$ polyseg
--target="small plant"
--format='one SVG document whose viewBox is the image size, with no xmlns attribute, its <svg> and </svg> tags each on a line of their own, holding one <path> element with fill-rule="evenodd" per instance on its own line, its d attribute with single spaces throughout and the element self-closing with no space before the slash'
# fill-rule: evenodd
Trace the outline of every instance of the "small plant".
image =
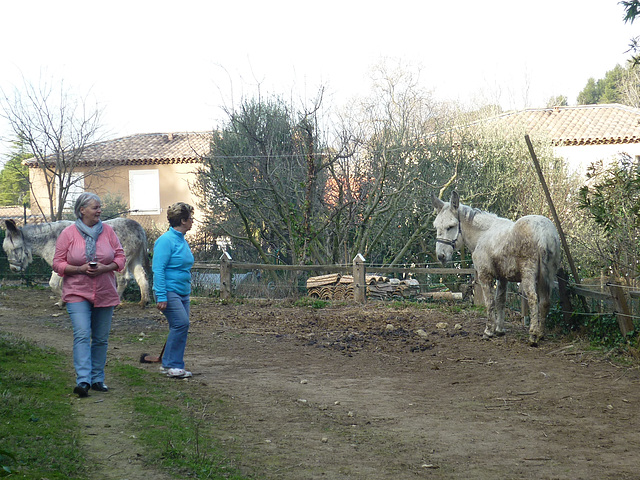
<svg viewBox="0 0 640 480">
<path fill-rule="evenodd" d="M 609 348 L 614 348 L 626 343 L 626 340 L 621 333 L 619 327 L 616 317 L 613 315 L 599 315 L 587 318 L 584 323 L 584 328 L 587 333 L 589 339 L 594 346 L 603 346 Z"/>
<path fill-rule="evenodd" d="M 301 308 L 310 307 L 316 309 L 322 309 L 332 304 L 328 301 L 309 297 L 301 297 L 291 304 L 295 307 L 303 307 Z"/>
<path fill-rule="evenodd" d="M 620 348 L 626 351 L 629 347 L 637 348 L 639 339 L 638 332 L 640 332 L 640 321 L 634 320 L 634 330 L 628 333 L 626 337 L 622 335 L 616 316 L 612 314 L 586 315 L 580 312 L 574 311 L 568 319 L 566 319 L 559 304 L 553 304 L 547 319 L 547 324 L 551 330 L 554 330 L 561 335 L 580 334 L 587 338 L 593 348 L 615 349 Z"/>
<path fill-rule="evenodd" d="M 553 302 L 546 320 L 547 326 L 549 330 L 555 330 L 563 335 L 567 335 L 579 329 L 580 328 L 579 313 L 574 311 L 567 320 L 562 309 L 562 305 L 558 302 Z"/>
</svg>

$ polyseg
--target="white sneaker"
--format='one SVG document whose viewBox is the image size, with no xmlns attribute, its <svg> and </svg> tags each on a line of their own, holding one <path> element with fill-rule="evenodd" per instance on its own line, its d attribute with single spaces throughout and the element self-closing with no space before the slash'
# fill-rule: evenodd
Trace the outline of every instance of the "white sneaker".
<svg viewBox="0 0 640 480">
<path fill-rule="evenodd" d="M 184 369 L 174 368 L 169 368 L 167 371 L 167 375 L 168 377 L 177 378 L 187 378 L 192 377 L 192 373 Z"/>
<path fill-rule="evenodd" d="M 162 366 L 160 366 L 159 369 L 160 374 L 167 374 L 168 370 L 168 369 Z"/>
</svg>

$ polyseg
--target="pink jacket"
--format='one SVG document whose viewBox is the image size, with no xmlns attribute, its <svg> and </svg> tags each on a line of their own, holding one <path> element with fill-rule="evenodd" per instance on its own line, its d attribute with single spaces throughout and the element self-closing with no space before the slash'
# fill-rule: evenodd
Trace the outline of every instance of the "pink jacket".
<svg viewBox="0 0 640 480">
<path fill-rule="evenodd" d="M 64 272 L 66 265 L 80 266 L 86 263 L 85 254 L 85 240 L 75 225 L 71 225 L 62 231 L 57 240 L 53 262 L 53 270 L 63 278 L 63 291 L 62 300 L 69 303 L 86 300 L 90 302 L 96 307 L 116 306 L 121 302 L 117 291 L 114 271 L 107 273 L 92 278 L 83 274 L 65 276 Z M 103 230 L 96 243 L 96 257 L 99 262 L 107 265 L 115 262 L 118 266 L 117 270 L 120 271 L 124 268 L 125 260 L 124 252 L 119 240 L 112 227 L 103 223 Z"/>
</svg>

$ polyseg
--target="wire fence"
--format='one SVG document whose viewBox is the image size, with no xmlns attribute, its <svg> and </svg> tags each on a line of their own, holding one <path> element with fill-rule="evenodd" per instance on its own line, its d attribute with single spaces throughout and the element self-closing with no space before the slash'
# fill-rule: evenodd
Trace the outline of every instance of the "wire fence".
<svg viewBox="0 0 640 480">
<path fill-rule="evenodd" d="M 343 264 L 298 266 L 232 262 L 231 291 L 234 296 L 254 298 L 280 299 L 287 298 L 297 298 L 310 295 L 310 289 L 306 287 L 308 280 L 324 275 L 334 274 L 335 284 L 326 284 L 326 288 L 343 286 L 353 281 L 353 265 Z M 427 294 L 434 292 L 464 292 L 464 301 L 471 300 L 469 294 L 473 281 L 471 270 L 462 271 L 458 269 L 431 268 L 426 266 L 395 267 L 366 265 L 366 274 L 368 278 L 375 278 L 376 287 L 384 289 L 386 284 L 401 285 L 410 280 L 412 296 L 392 293 L 383 298 L 378 295 L 374 298 L 394 300 L 401 299 L 420 301 L 427 300 Z M 201 262 L 195 264 L 192 276 L 193 280 L 194 293 L 207 294 L 220 290 L 220 263 Z M 354 297 L 336 295 L 331 299 L 348 301 Z M 375 290 L 373 285 L 367 289 Z"/>
<path fill-rule="evenodd" d="M 308 295 L 307 280 L 316 275 L 333 272 L 349 274 L 354 266 L 347 264 L 324 265 L 304 270 L 287 265 L 266 265 L 234 262 L 231 283 L 233 295 L 244 298 L 277 299 L 298 299 Z M 461 302 L 474 302 L 474 277 L 468 270 L 439 268 L 433 263 L 411 264 L 391 266 L 379 264 L 366 264 L 367 275 L 379 275 L 400 280 L 412 279 L 417 292 L 411 299 L 390 295 L 389 300 L 408 300 L 421 301 L 430 300 L 428 294 L 434 292 L 452 292 L 461 293 Z M 588 310 L 579 314 L 586 316 L 619 315 L 627 317 L 637 323 L 640 319 L 640 288 L 633 286 L 619 285 L 626 293 L 629 309 L 621 312 L 608 291 L 607 281 L 591 281 L 589 285 L 569 283 L 568 287 L 573 293 L 583 295 Z M 220 263 L 209 261 L 213 258 L 219 258 L 222 251 L 216 243 L 203 238 L 194 238 L 195 251 L 197 263 L 192 275 L 192 290 L 194 296 L 220 296 Z M 26 272 L 15 273 L 11 271 L 4 251 L 0 249 L 0 286 L 48 286 L 52 271 L 45 260 L 36 256 Z M 507 294 L 507 308 L 526 316 L 526 306 L 518 285 L 510 283 Z M 151 257 L 153 243 L 169 226 L 148 221 L 142 224 L 147 233 Z M 136 286 L 133 282 L 125 293 L 125 297 L 140 297 Z M 552 301 L 556 305 L 562 305 L 556 289 Z M 560 314 L 571 315 L 576 312 L 560 308 Z M 0 228 L 0 244 L 4 239 L 5 231 Z M 480 299 L 476 293 L 475 303 L 481 303 Z M 153 275 L 148 271 L 150 283 Z M 340 300 L 349 301 L 348 297 Z"/>
</svg>

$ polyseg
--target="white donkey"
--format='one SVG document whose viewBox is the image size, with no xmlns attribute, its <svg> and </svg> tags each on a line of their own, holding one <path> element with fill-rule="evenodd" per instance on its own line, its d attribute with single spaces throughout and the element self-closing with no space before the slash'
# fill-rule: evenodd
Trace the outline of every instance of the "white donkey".
<svg viewBox="0 0 640 480">
<path fill-rule="evenodd" d="M 73 223 L 72 221 L 62 221 L 30 225 L 19 228 L 13 220 L 5 220 L 6 234 L 3 244 L 3 249 L 7 255 L 11 270 L 15 272 L 24 271 L 32 261 L 34 254 L 41 256 L 48 264 L 52 265 L 55 249 L 55 243 L 62 230 Z M 125 266 L 122 272 L 116 272 L 117 287 L 120 298 L 132 277 L 135 279 L 141 291 L 141 298 L 140 305 L 144 307 L 149 301 L 149 286 L 146 273 L 148 268 L 147 241 L 146 233 L 140 224 L 131 219 L 118 218 L 104 221 L 113 228 L 121 243 L 126 257 Z M 49 284 L 56 295 L 61 295 L 62 289 L 62 277 L 53 271 Z M 60 300 L 60 306 L 64 305 Z"/>
<path fill-rule="evenodd" d="M 449 202 L 443 202 L 434 195 L 432 201 L 437 213 L 434 223 L 436 230 L 436 256 L 444 264 L 451 260 L 453 252 L 465 244 L 472 253 L 472 258 L 487 309 L 488 319 L 484 333 L 486 338 L 504 334 L 504 311 L 508 281 L 519 282 L 530 307 L 530 317 L 529 344 L 535 347 L 544 336 L 545 322 L 550 306 L 550 296 L 561 260 L 560 238 L 554 225 L 547 217 L 536 215 L 525 216 L 514 222 L 507 219 L 460 204 L 458 193 L 454 191 Z M 493 285 L 497 279 L 497 284 L 494 296 Z"/>
</svg>

